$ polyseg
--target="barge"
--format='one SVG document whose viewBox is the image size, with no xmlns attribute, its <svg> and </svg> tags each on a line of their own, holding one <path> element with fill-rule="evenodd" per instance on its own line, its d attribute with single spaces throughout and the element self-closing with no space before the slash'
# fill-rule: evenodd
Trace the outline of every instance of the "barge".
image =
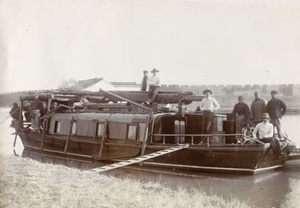
<svg viewBox="0 0 300 208">
<path fill-rule="evenodd" d="M 16 136 L 20 137 L 24 147 L 28 151 L 36 150 L 69 156 L 70 155 L 90 158 L 97 161 L 115 161 L 120 163 L 114 168 L 135 163 L 152 166 L 194 170 L 198 171 L 237 172 L 256 174 L 280 168 L 289 157 L 288 140 L 280 141 L 281 150 L 280 154 L 275 154 L 269 143 L 264 143 L 253 139 L 249 133 L 241 134 L 236 134 L 234 121 L 228 121 L 227 115 L 215 114 L 211 133 L 207 134 L 201 131 L 202 119 L 202 113 L 197 111 L 187 112 L 183 106 L 189 105 L 193 102 L 200 102 L 204 97 L 195 95 L 191 92 L 159 92 L 151 107 L 143 103 L 147 98 L 147 92 L 125 91 L 107 91 L 102 90 L 98 92 L 76 91 L 47 91 L 38 93 L 38 99 L 43 102 L 44 112 L 39 120 L 40 130 L 33 132 L 30 119 L 30 103 L 34 101 L 36 94 L 27 94 L 20 97 L 21 104 L 19 120 L 16 130 Z"/>
</svg>

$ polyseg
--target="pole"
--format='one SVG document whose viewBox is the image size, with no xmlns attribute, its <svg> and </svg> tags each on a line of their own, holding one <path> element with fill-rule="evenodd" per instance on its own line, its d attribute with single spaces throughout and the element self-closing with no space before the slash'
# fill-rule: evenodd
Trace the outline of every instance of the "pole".
<svg viewBox="0 0 300 208">
<path fill-rule="evenodd" d="M 130 103 L 134 105 L 149 111 L 152 111 L 152 109 L 144 106 L 140 104 L 128 99 L 114 93 L 110 92 L 100 89 L 100 91 L 101 91 L 107 94 L 115 97 Z"/>
<path fill-rule="evenodd" d="M 13 145 L 13 148 L 15 148 L 17 136 L 18 136 L 19 128 L 20 123 L 18 122 L 20 122 L 22 118 L 22 114 L 23 102 L 21 102 L 21 104 L 19 116 L 19 120 L 17 122 L 16 132 Z M 22 124 L 23 126 L 23 123 Z"/>
</svg>

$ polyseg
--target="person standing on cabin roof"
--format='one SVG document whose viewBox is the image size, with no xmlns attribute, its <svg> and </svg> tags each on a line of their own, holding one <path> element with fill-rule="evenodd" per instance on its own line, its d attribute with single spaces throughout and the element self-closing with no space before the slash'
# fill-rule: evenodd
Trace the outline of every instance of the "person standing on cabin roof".
<svg viewBox="0 0 300 208">
<path fill-rule="evenodd" d="M 278 93 L 276 90 L 272 90 L 271 93 L 271 99 L 268 103 L 266 107 L 266 109 L 270 116 L 271 120 L 271 122 L 277 130 L 278 136 L 281 140 L 282 137 L 281 128 L 281 118 L 285 115 L 287 108 L 285 102 L 277 98 L 278 97 Z"/>
<path fill-rule="evenodd" d="M 41 100 L 39 100 L 39 96 L 37 95 L 36 94 L 34 101 L 31 102 L 31 114 L 30 112 L 31 118 L 32 132 L 36 132 L 40 133 L 40 120 L 39 122 L 40 117 L 44 115 L 44 106 Z"/>
<path fill-rule="evenodd" d="M 243 96 L 239 96 L 238 98 L 238 102 L 239 103 L 235 104 L 232 114 L 235 119 L 236 125 L 236 133 L 242 134 L 242 128 L 246 126 L 249 114 L 249 108 L 247 104 L 245 103 L 244 102 L 244 98 Z"/>
<path fill-rule="evenodd" d="M 154 74 L 149 78 L 149 90 L 147 100 L 151 105 L 154 102 L 155 98 L 159 91 L 161 86 L 159 76 L 158 78 L 157 73 L 160 71 L 154 68 L 154 69 L 150 72 Z"/>
<path fill-rule="evenodd" d="M 218 102 L 217 102 L 215 98 L 211 97 L 212 91 L 208 89 L 207 89 L 203 91 L 203 93 L 205 96 L 205 98 L 203 98 L 200 105 L 200 109 L 203 113 L 202 122 L 202 132 L 205 133 L 210 133 L 213 120 L 214 116 L 214 112 L 220 108 L 220 106 Z"/>
<path fill-rule="evenodd" d="M 143 76 L 141 84 L 141 86 L 140 90 L 143 91 L 148 91 L 149 87 L 148 81 L 149 83 L 148 71 L 146 70 L 143 71 Z"/>
<path fill-rule="evenodd" d="M 266 99 L 262 98 L 259 92 L 255 92 L 254 94 L 255 98 L 252 102 L 251 104 L 250 111 L 250 120 L 253 122 L 254 126 L 255 126 L 262 121 L 262 116 L 265 112 L 266 114 L 266 107 L 267 103 Z"/>
<path fill-rule="evenodd" d="M 263 113 L 262 118 L 263 121 L 257 124 L 253 131 L 252 135 L 255 140 L 258 137 L 259 140 L 265 143 L 270 143 L 274 154 L 279 154 L 280 152 L 280 145 L 278 139 L 274 138 L 273 135 L 273 126 L 270 122 L 270 117 L 268 113 Z"/>
</svg>

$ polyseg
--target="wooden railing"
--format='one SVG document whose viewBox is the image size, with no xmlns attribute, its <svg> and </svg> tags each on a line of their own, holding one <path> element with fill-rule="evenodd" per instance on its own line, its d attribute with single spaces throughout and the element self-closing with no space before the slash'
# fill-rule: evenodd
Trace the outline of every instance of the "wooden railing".
<svg viewBox="0 0 300 208">
<path fill-rule="evenodd" d="M 179 144 L 179 138 L 182 137 L 191 137 L 191 145 L 194 145 L 194 137 L 207 137 L 207 142 L 209 145 L 209 141 L 210 137 L 215 136 L 222 136 L 226 137 L 231 136 L 240 136 L 247 139 L 247 140 L 251 140 L 257 142 L 261 144 L 265 144 L 264 143 L 247 135 L 243 134 L 151 134 L 151 142 L 153 141 L 153 137 L 158 136 L 163 137 L 163 142 L 161 143 L 165 144 L 166 142 L 166 137 L 176 137 L 176 143 Z M 242 144 L 244 144 L 243 142 Z"/>
</svg>

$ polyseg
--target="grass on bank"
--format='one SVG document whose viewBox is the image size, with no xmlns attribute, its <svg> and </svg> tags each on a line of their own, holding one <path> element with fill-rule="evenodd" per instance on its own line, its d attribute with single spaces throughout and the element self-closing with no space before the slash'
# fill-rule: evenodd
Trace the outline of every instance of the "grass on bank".
<svg viewBox="0 0 300 208">
<path fill-rule="evenodd" d="M 0 156 L 0 207 L 20 207 L 24 208 L 29 207 L 103 207 L 111 208 L 114 207 L 156 207 L 182 207 L 186 208 L 191 207 L 249 207 L 249 205 L 236 199 L 231 199 L 230 201 L 226 201 L 220 197 L 216 196 L 209 196 L 203 192 L 195 191 L 188 191 L 182 188 L 174 189 L 165 186 L 158 183 L 143 183 L 127 179 L 119 179 L 115 177 L 97 173 L 75 169 L 60 165 L 45 164 L 26 158 L 11 156 Z"/>
</svg>

